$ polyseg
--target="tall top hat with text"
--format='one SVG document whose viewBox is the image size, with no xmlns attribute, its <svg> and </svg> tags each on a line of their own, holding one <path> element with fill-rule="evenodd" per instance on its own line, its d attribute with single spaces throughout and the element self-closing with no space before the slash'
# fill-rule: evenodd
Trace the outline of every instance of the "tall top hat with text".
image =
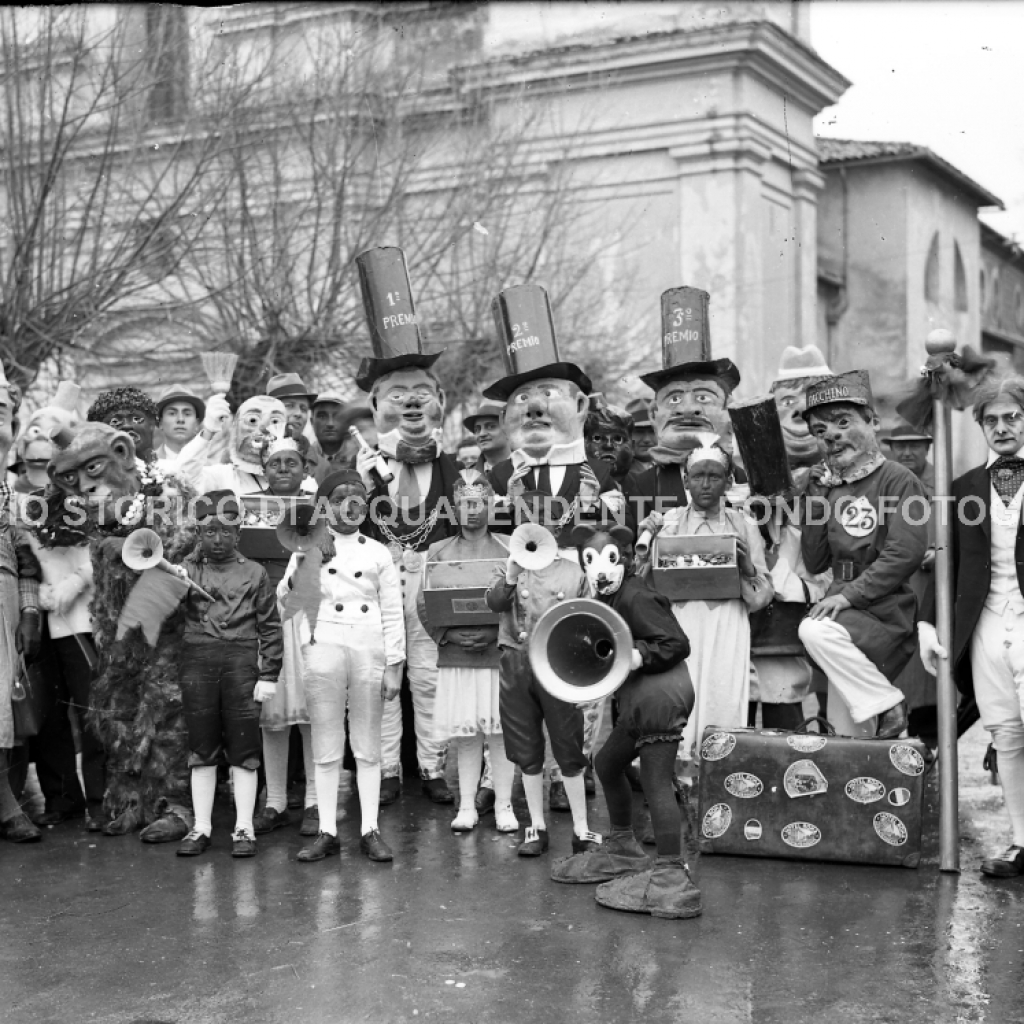
<svg viewBox="0 0 1024 1024">
<path fill-rule="evenodd" d="M 709 314 L 710 294 L 700 289 L 683 286 L 666 290 L 661 296 L 662 348 L 663 369 L 643 374 L 639 378 L 656 392 L 671 381 L 693 379 L 715 379 L 727 394 L 731 394 L 740 383 L 740 373 L 730 359 L 712 359 L 711 352 Z"/>
<path fill-rule="evenodd" d="M 442 353 L 424 353 L 420 322 L 416 311 L 403 250 L 397 247 L 379 247 L 366 250 L 355 257 L 363 303 L 369 329 L 373 355 L 362 359 L 355 378 L 356 385 L 364 392 L 369 392 L 376 380 L 388 373 L 405 368 L 430 368 Z"/>
<path fill-rule="evenodd" d="M 548 295 L 543 287 L 533 284 L 524 284 L 505 289 L 496 296 L 492 303 L 492 310 L 500 342 L 505 376 L 482 391 L 485 398 L 505 402 L 518 387 L 533 380 L 547 378 L 567 380 L 575 384 L 588 396 L 592 390 L 592 382 L 579 366 L 560 360 Z"/>
</svg>

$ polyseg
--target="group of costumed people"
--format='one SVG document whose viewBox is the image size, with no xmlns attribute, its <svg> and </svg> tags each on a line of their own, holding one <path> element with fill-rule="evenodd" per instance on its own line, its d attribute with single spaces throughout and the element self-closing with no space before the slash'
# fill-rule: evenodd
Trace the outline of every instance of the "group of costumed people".
<svg viewBox="0 0 1024 1024">
<path fill-rule="evenodd" d="M 62 384 L 52 404 L 33 413 L 18 436 L 18 389 L 0 385 L 0 448 L 15 449 L 18 484 L 1 492 L 0 758 L 16 767 L 10 693 L 23 662 L 45 665 L 58 706 L 71 706 L 78 720 L 84 791 L 60 749 L 61 714 L 26 744 L 48 804 L 39 823 L 28 821 L 0 770 L 0 831 L 9 841 L 37 841 L 40 829 L 82 813 L 89 830 L 176 844 L 181 857 L 209 849 L 219 768 L 229 766 L 235 810 L 231 855 L 254 857 L 259 835 L 289 826 L 289 751 L 296 734 L 306 781 L 298 861 L 316 862 L 341 852 L 336 816 L 341 771 L 350 755 L 360 807 L 359 850 L 374 863 L 394 858 L 379 828 L 379 811 L 402 794 L 403 730 L 411 733 L 422 794 L 437 804 L 455 803 L 444 777 L 449 749 L 457 756 L 458 807 L 450 828 L 466 834 L 491 812 L 498 832 L 518 834 L 517 855 L 537 859 L 550 849 L 546 811 L 568 811 L 572 820 L 572 850 L 551 865 L 555 882 L 595 885 L 598 904 L 674 919 L 700 915 L 702 898 L 688 868 L 679 778 L 697 763 L 703 729 L 753 725 L 793 729 L 812 691 L 841 735 L 895 739 L 935 697 L 927 682 L 942 651 L 929 624 L 931 543 L 926 515 L 928 436 L 903 423 L 883 445 L 867 371 L 833 374 L 816 348 L 787 349 L 771 391 L 773 413 L 787 488 L 769 496 L 760 521 L 743 509 L 764 474 L 749 443 L 742 466 L 732 438 L 740 370 L 710 351 L 707 292 L 680 287 L 662 295 L 662 367 L 641 376 L 654 394 L 621 410 L 597 393 L 583 368 L 560 357 L 547 294 L 536 284 L 507 288 L 493 303 L 504 371 L 469 417 L 460 462 L 441 449 L 446 394 L 422 339 L 402 250 L 381 247 L 356 257 L 372 349 L 354 378 L 366 402 L 312 392 L 295 373 L 279 374 L 232 413 L 224 382 L 207 398 L 169 387 L 156 402 L 132 387 L 103 393 L 80 422 L 75 385 Z M 988 874 L 1024 874 L 1024 723 L 1010 693 L 1022 683 L 1021 533 L 992 529 L 992 588 L 980 579 L 981 554 L 959 562 L 981 604 L 957 621 L 955 661 L 993 735 L 1016 844 L 985 864 Z M 621 616 L 631 636 L 627 675 L 612 699 L 580 703 L 555 695 L 535 673 L 534 630 L 547 611 L 578 597 L 602 603 Z M 671 599 L 652 586 L 652 538 L 732 538 L 741 594 L 722 600 Z M 994 453 L 993 494 L 1020 518 L 1024 390 L 1011 379 L 975 408 Z M 428 566 L 490 563 L 481 621 L 452 624 L 423 591 Z M 543 566 L 517 564 L 509 537 L 529 522 L 555 541 Z M 610 827 L 603 837 L 589 827 L 588 772 L 601 781 Z M 768 621 L 791 621 L 794 646 L 763 643 Z M 515 769 L 520 771 L 528 819 L 520 822 L 511 804 Z M 796 496 L 822 501 L 827 514 L 804 521 Z M 984 491 L 981 469 L 957 482 Z M 613 721 L 602 743 L 605 704 Z M 639 792 L 650 816 L 634 813 Z"/>
</svg>

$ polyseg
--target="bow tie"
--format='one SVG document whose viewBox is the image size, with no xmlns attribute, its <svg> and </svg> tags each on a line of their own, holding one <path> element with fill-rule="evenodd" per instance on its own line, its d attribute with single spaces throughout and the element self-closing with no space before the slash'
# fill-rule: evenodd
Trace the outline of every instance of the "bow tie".
<svg viewBox="0 0 1024 1024">
<path fill-rule="evenodd" d="M 1024 459 L 1017 456 L 1001 456 L 993 462 L 989 468 L 990 477 L 992 485 L 1005 504 L 1010 502 L 1024 483 Z"/>
</svg>

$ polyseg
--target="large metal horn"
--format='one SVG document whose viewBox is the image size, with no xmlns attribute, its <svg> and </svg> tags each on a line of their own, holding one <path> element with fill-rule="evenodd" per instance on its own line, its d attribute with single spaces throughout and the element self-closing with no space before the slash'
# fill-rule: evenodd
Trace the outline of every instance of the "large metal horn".
<svg viewBox="0 0 1024 1024">
<path fill-rule="evenodd" d="M 510 538 L 510 559 L 527 571 L 539 571 L 552 564 L 557 556 L 558 550 L 557 544 L 552 533 L 540 525 L 532 523 L 524 523 L 515 529 Z"/>
<path fill-rule="evenodd" d="M 553 697 L 574 704 L 582 704 L 602 699 L 615 691 L 629 676 L 633 643 L 631 631 L 623 618 L 610 607 L 596 600 L 581 598 L 559 603 L 548 609 L 537 622 L 529 643 L 529 656 L 531 667 L 538 681 Z"/>
<path fill-rule="evenodd" d="M 122 560 L 127 567 L 135 571 L 140 572 L 155 568 L 172 575 L 179 575 L 177 570 L 163 555 L 163 545 L 158 534 L 150 528 L 138 528 L 128 535 L 122 547 Z M 212 603 L 215 599 L 192 580 L 186 580 L 191 588 Z"/>
</svg>

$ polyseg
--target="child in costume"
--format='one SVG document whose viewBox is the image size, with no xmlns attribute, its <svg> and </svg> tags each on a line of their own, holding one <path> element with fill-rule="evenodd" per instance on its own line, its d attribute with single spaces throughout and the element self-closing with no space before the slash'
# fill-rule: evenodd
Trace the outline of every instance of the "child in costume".
<svg viewBox="0 0 1024 1024">
<path fill-rule="evenodd" d="M 630 675 L 616 693 L 617 721 L 595 761 L 609 810 L 610 833 L 599 848 L 555 862 L 551 879 L 567 883 L 605 882 L 596 891 L 597 902 L 607 907 L 669 918 L 697 917 L 701 912 L 701 898 L 682 859 L 681 817 L 674 790 L 673 769 L 676 752 L 694 702 L 694 691 L 684 662 L 689 653 L 689 642 L 673 615 L 669 601 L 634 574 L 632 560 L 632 530 L 619 526 L 608 530 L 579 527 L 574 535 L 587 579 L 588 596 L 612 607 L 627 623 L 634 642 Z M 652 866 L 632 831 L 632 789 L 626 772 L 639 755 L 643 791 L 649 805 L 657 849 L 657 862 Z"/>
<path fill-rule="evenodd" d="M 737 599 L 672 602 L 673 613 L 691 641 L 689 664 L 697 702 L 684 734 L 683 755 L 687 758 L 708 724 L 729 728 L 744 726 L 747 720 L 750 677 L 750 613 L 768 605 L 774 593 L 766 563 L 762 538 L 754 521 L 742 511 L 725 506 L 724 498 L 734 479 L 730 454 L 704 436 L 702 445 L 691 452 L 686 463 L 686 486 L 691 503 L 672 509 L 663 516 L 662 537 L 732 535 L 737 538 L 737 553 L 741 582 L 741 597 Z M 655 512 L 644 525 L 657 527 L 660 518 Z"/>
<path fill-rule="evenodd" d="M 217 765 L 225 760 L 231 767 L 236 816 L 232 840 L 232 857 L 254 857 L 257 851 L 253 822 L 258 783 L 257 774 L 261 752 L 258 703 L 274 695 L 282 661 L 282 635 L 276 600 L 264 568 L 236 553 L 241 520 L 240 505 L 231 491 L 223 490 L 206 493 L 195 502 L 199 548 L 185 559 L 180 572 L 213 598 L 213 603 L 193 589 L 187 595 L 181 679 L 183 708 L 188 731 L 189 761 L 195 825 L 176 850 L 179 857 L 201 855 L 210 845 L 212 811 L 217 781 Z"/>
<path fill-rule="evenodd" d="M 386 547 L 358 532 L 367 510 L 366 490 L 358 471 L 345 470 L 327 476 L 317 491 L 317 513 L 329 502 L 330 533 L 326 551 L 296 552 L 277 591 L 284 603 L 286 621 L 299 609 L 306 701 L 311 724 L 317 803 L 320 811 L 319 832 L 314 842 L 298 853 L 300 862 L 319 861 L 340 851 L 336 820 L 340 771 L 345 743 L 345 714 L 347 708 L 350 739 L 357 766 L 357 786 L 361 812 L 360 849 L 372 862 L 390 862 L 394 856 L 377 828 L 381 780 L 381 730 L 384 702 L 398 696 L 406 652 L 404 612 L 397 570 Z"/>
<path fill-rule="evenodd" d="M 284 640 L 283 667 L 276 693 L 261 704 L 261 724 L 267 791 L 265 806 L 253 819 L 256 835 L 265 834 L 291 823 L 287 805 L 289 748 L 293 725 L 300 733 L 306 780 L 305 805 L 300 833 L 305 836 L 316 836 L 319 831 L 310 728 L 302 680 L 301 639 L 298 632 L 298 619 L 293 617 L 283 624 Z M 306 456 L 309 450 L 309 441 L 300 434 L 282 438 L 269 435 L 261 453 L 267 489 L 245 498 L 267 495 L 311 501 L 317 487 L 306 471 Z M 286 572 L 290 555 L 282 549 L 282 557 L 257 558 L 266 570 L 275 592 Z M 255 512 L 251 504 L 246 502 L 246 527 L 275 530 L 280 512 L 274 507 L 265 514 Z"/>
<path fill-rule="evenodd" d="M 438 645 L 438 677 L 434 717 L 435 738 L 454 741 L 458 756 L 459 810 L 451 826 L 453 832 L 471 831 L 480 819 L 475 804 L 480 775 L 484 740 L 488 742 L 495 795 L 495 822 L 498 832 L 516 832 L 519 826 L 511 805 L 514 766 L 506 759 L 499 711 L 498 626 L 437 627 L 431 624 L 421 591 L 419 602 L 421 620 Z M 492 559 L 507 560 L 508 546 L 487 530 L 488 507 L 494 491 L 486 480 L 474 470 L 465 470 L 454 491 L 461 530 L 457 536 L 434 543 L 427 552 L 427 563 Z"/>
</svg>

